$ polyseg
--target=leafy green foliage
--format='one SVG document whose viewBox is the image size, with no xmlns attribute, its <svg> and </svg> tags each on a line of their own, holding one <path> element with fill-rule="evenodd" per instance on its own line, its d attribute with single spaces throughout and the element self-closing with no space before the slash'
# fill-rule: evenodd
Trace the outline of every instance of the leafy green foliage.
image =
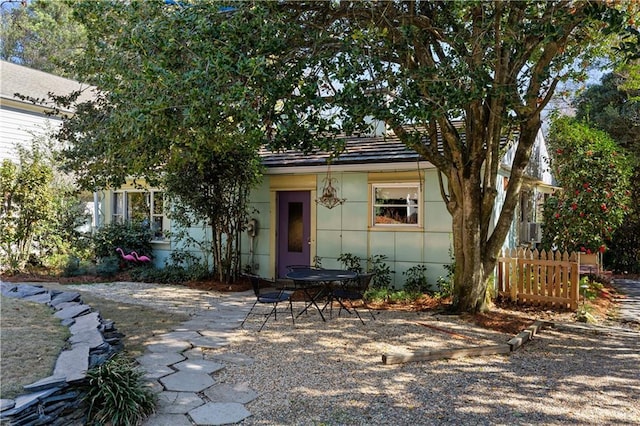
<svg viewBox="0 0 640 426">
<path fill-rule="evenodd" d="M 102 227 L 96 231 L 93 237 L 93 242 L 95 254 L 97 258 L 109 257 L 117 255 L 116 248 L 120 248 L 126 253 L 136 251 L 140 256 L 145 255 L 149 255 L 152 251 L 151 241 L 152 237 L 152 233 L 148 226 L 138 223 L 112 223 Z"/>
<path fill-rule="evenodd" d="M 208 226 L 212 234 L 211 245 L 207 247 L 189 236 L 188 233 L 182 233 L 187 243 L 199 245 L 206 258 L 211 255 L 220 282 L 229 282 L 238 277 L 240 271 L 239 242 L 237 237 L 248 219 L 248 200 L 249 192 L 260 180 L 260 162 L 255 150 L 248 146 L 237 143 L 220 148 L 221 141 L 216 141 L 219 147 L 205 143 L 195 148 L 200 153 L 193 156 L 189 155 L 168 165 L 163 181 L 163 185 L 173 202 L 173 208 L 170 216 L 177 227 L 191 228 L 196 220 Z"/>
<path fill-rule="evenodd" d="M 589 123 L 591 126 L 607 132 L 619 145 L 640 156 L 640 100 L 633 100 L 634 93 L 640 93 L 640 89 L 626 91 L 619 88 L 628 80 L 630 76 L 618 73 L 610 73 L 603 76 L 600 84 L 591 86 L 579 96 L 573 103 L 576 108 L 576 118 Z"/>
<path fill-rule="evenodd" d="M 202 263 L 201 259 L 188 252 L 179 250 L 171 253 L 171 261 L 166 264 L 164 268 L 160 269 L 149 266 L 138 267 L 131 270 L 130 273 L 132 278 L 138 281 L 160 283 L 169 283 L 176 284 L 183 283 L 188 281 L 210 279 L 212 275 L 206 263 Z"/>
<path fill-rule="evenodd" d="M 105 424 L 118 425 L 133 425 L 140 424 L 148 415 L 152 413 L 155 407 L 156 395 L 143 382 L 144 373 L 136 367 L 134 362 L 123 355 L 118 355 L 99 366 L 88 371 L 87 376 L 86 395 L 84 399 L 88 404 L 88 419 L 90 425 L 101 425 Z"/>
<path fill-rule="evenodd" d="M 564 251 L 604 252 L 612 237 L 614 231 L 622 222 L 629 200 L 629 182 L 631 171 L 630 163 L 624 152 L 606 133 L 594 129 L 573 119 L 567 117 L 554 119 L 548 140 L 549 146 L 552 152 L 552 166 L 562 190 L 547 200 L 544 211 L 545 216 L 543 245 L 548 249 L 555 246 Z"/>
<path fill-rule="evenodd" d="M 362 273 L 363 271 L 361 264 L 362 259 L 358 256 L 351 253 L 341 253 L 337 259 L 344 265 L 347 270 L 352 271 L 358 273 Z"/>
<path fill-rule="evenodd" d="M 434 294 L 435 297 L 444 298 L 450 297 L 452 294 L 454 280 L 455 266 L 455 260 L 452 256 L 452 262 L 448 264 L 444 264 L 443 266 L 447 272 L 446 276 L 439 276 L 437 279 L 438 290 Z"/>
<path fill-rule="evenodd" d="M 372 255 L 366 259 L 366 272 L 375 273 L 370 288 L 377 288 L 382 289 L 389 288 L 391 283 L 391 273 L 393 273 L 390 268 L 386 263 L 387 256 L 383 255 Z M 363 259 L 358 256 L 351 253 L 341 253 L 338 259 L 345 267 L 348 270 L 358 273 L 365 272 L 362 263 Z"/>
<path fill-rule="evenodd" d="M 64 177 L 57 169 L 55 159 L 56 151 L 51 140 L 45 136 L 32 139 L 30 148 L 18 147 L 19 162 L 15 164 L 6 159 L 0 167 L 0 192 L 3 202 L 0 208 L 0 263 L 4 263 L 14 270 L 22 270 L 29 259 L 37 259 L 39 264 L 55 268 L 63 268 L 70 257 L 87 258 L 90 251 L 90 238 L 80 229 L 87 224 L 89 217 L 85 210 L 85 202 L 79 197 L 76 189 L 68 177 Z"/>
<path fill-rule="evenodd" d="M 121 260 L 119 256 L 111 255 L 112 256 L 102 257 L 98 259 L 95 269 L 97 274 L 102 277 L 111 277 L 115 275 L 120 269 L 120 264 Z"/>
<path fill-rule="evenodd" d="M 3 39 L 0 45 L 0 59 L 20 64 L 32 68 L 62 76 L 75 77 L 66 73 L 64 64 L 72 63 L 79 55 L 86 42 L 84 27 L 73 20 L 72 15 L 72 9 L 66 1 L 34 0 L 18 7 L 11 8 L 3 6 L 0 10 L 2 17 L 2 29 Z"/>
<path fill-rule="evenodd" d="M 426 273 L 427 267 L 421 264 L 412 267 L 402 273 L 406 276 L 404 288 L 406 291 L 411 292 L 428 293 L 431 289 L 426 277 Z"/>
<path fill-rule="evenodd" d="M 8 160 L 4 160 L 0 167 L 0 193 L 2 197 L 2 203 L 0 207 L 0 260 L 12 270 L 19 270 L 24 267 L 32 251 L 34 239 L 39 232 L 46 226 L 47 221 L 55 214 L 52 187 L 53 171 L 45 161 L 41 152 L 36 150 L 32 155 L 25 151 L 20 152 L 20 164 L 15 164 Z"/>
<path fill-rule="evenodd" d="M 607 132 L 617 143 L 629 151 L 634 167 L 632 182 L 640 182 L 640 87 L 637 82 L 640 81 L 640 70 L 637 60 L 620 68 L 617 72 L 603 76 L 600 84 L 589 87 L 574 103 L 576 107 L 576 117 L 586 120 L 589 124 Z M 629 206 L 622 223 L 614 232 L 604 256 L 604 263 L 608 269 L 621 273 L 640 273 L 640 186 L 632 184 Z"/>
<path fill-rule="evenodd" d="M 423 296 L 423 293 L 419 291 L 403 289 L 401 290 L 397 290 L 387 287 L 385 288 L 380 287 L 376 288 L 370 288 L 364 295 L 365 300 L 373 302 L 382 303 L 386 302 L 395 304 L 410 303 L 417 301 Z"/>
</svg>

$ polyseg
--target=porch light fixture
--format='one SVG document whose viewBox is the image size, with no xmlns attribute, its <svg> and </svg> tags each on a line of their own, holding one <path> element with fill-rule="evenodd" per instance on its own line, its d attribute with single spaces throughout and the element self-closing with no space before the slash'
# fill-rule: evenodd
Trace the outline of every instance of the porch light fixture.
<svg viewBox="0 0 640 426">
<path fill-rule="evenodd" d="M 321 205 L 329 209 L 333 208 L 344 203 L 346 199 L 337 197 L 337 189 L 333 186 L 333 182 L 337 182 L 337 179 L 331 177 L 331 171 L 329 165 L 327 172 L 327 176 L 323 180 L 323 184 L 322 193 L 321 197 L 316 199 L 316 203 Z"/>
</svg>

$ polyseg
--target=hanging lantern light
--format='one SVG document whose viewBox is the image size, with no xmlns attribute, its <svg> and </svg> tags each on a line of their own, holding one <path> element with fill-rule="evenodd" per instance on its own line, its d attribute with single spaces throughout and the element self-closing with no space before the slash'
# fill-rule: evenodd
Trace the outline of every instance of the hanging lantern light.
<svg viewBox="0 0 640 426">
<path fill-rule="evenodd" d="M 316 203 L 326 207 L 326 208 L 331 209 L 335 207 L 344 203 L 346 199 L 344 198 L 339 198 L 337 195 L 337 189 L 332 185 L 335 181 L 337 184 L 337 179 L 331 177 L 331 171 L 329 165 L 327 172 L 327 176 L 323 180 L 322 195 L 316 199 Z"/>
</svg>

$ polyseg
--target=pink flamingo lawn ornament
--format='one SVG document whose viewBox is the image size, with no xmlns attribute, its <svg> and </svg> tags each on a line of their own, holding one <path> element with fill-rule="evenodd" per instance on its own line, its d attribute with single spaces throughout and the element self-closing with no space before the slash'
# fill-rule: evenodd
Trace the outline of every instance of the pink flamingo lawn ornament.
<svg viewBox="0 0 640 426">
<path fill-rule="evenodd" d="M 125 255 L 122 249 L 118 247 L 117 249 L 116 247 L 116 251 L 120 253 L 121 257 L 125 260 L 131 262 L 136 262 L 136 258 L 131 254 L 129 254 Z"/>
<path fill-rule="evenodd" d="M 151 260 L 148 256 L 144 255 L 140 256 L 134 251 L 132 251 L 131 254 L 134 255 L 137 261 L 140 262 L 146 263 L 147 262 L 151 262 Z"/>
</svg>

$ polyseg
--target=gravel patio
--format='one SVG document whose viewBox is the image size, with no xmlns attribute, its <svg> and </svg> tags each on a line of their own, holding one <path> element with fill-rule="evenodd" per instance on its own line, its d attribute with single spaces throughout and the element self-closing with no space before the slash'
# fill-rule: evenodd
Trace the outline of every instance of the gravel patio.
<svg viewBox="0 0 640 426">
<path fill-rule="evenodd" d="M 203 359 L 211 358 L 222 353 L 244 355 L 254 360 L 250 365 L 238 364 L 214 374 L 214 379 L 221 383 L 245 383 L 261 395 L 246 407 L 253 415 L 240 423 L 244 425 L 399 425 L 522 424 L 637 424 L 640 420 L 640 359 L 639 332 L 637 328 L 591 326 L 557 323 L 554 329 L 545 329 L 532 340 L 512 354 L 388 365 L 381 363 L 382 353 L 476 346 L 487 344 L 506 343 L 512 336 L 474 326 L 455 316 L 435 315 L 429 312 L 379 312 L 375 321 L 365 315 L 365 326 L 355 317 L 344 313 L 324 323 L 315 311 L 297 318 L 295 328 L 286 314 L 268 322 L 262 332 L 257 333 L 262 317 L 255 316 L 221 349 L 201 351 Z M 82 290 L 98 293 L 103 297 L 175 310 L 188 306 L 192 309 L 204 309 L 223 295 L 186 289 L 184 296 L 179 288 L 155 287 L 134 283 L 120 283 L 118 287 L 100 285 L 82 286 Z"/>
</svg>

